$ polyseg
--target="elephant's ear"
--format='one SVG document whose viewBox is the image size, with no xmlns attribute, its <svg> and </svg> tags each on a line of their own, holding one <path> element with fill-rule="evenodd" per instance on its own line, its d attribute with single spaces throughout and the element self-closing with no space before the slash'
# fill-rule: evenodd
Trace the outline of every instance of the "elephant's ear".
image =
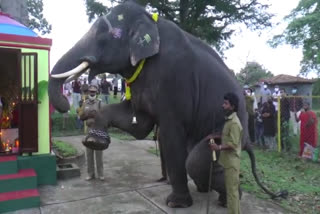
<svg viewBox="0 0 320 214">
<path fill-rule="evenodd" d="M 134 66 L 141 60 L 154 55 L 158 53 L 159 51 L 160 41 L 157 23 L 148 15 L 144 15 L 135 22 L 131 28 L 129 46 L 130 44 L 130 60 L 132 65 Z"/>
</svg>

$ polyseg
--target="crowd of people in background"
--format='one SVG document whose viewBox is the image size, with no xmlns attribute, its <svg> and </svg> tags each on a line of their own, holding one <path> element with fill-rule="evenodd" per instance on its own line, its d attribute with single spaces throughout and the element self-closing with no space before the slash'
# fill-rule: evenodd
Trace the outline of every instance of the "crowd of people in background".
<svg viewBox="0 0 320 214">
<path fill-rule="evenodd" d="M 292 149 L 292 142 L 290 142 L 290 136 L 292 132 L 294 136 L 300 135 L 300 149 L 299 154 L 301 157 L 306 143 L 314 147 L 317 147 L 317 119 L 316 115 L 310 108 L 310 103 L 299 96 L 297 87 L 292 87 L 291 93 L 286 91 L 285 88 L 280 88 L 277 84 L 274 88 L 272 93 L 266 83 L 261 83 L 260 91 L 257 97 L 253 90 L 245 84 L 244 89 L 244 93 L 248 117 L 248 128 L 250 140 L 257 145 L 268 150 L 278 150 L 278 144 L 276 138 L 277 130 L 280 130 L 281 136 L 281 150 L 287 152 Z M 115 99 L 119 92 L 123 98 L 125 95 L 125 79 L 121 78 L 121 85 L 118 78 L 113 78 L 112 81 L 108 81 L 105 74 L 100 80 L 93 78 L 89 84 L 86 78 L 74 80 L 73 82 L 64 84 L 63 89 L 64 94 L 67 98 L 71 106 L 75 109 L 78 110 L 88 94 L 88 89 L 91 84 L 97 87 L 97 93 L 104 104 L 110 104 L 110 97 L 112 92 Z M 83 129 L 83 122 L 78 118 L 75 126 L 79 129 Z M 64 113 L 66 118 L 68 113 Z M 120 86 L 120 92 L 118 89 Z"/>
<path fill-rule="evenodd" d="M 77 79 L 71 82 L 63 84 L 63 92 L 64 96 L 68 99 L 70 106 L 78 113 L 83 102 L 87 99 L 89 92 L 89 86 L 93 86 L 97 87 L 97 96 L 103 103 L 108 104 L 110 103 L 110 96 L 113 91 L 113 99 L 120 98 L 117 94 L 120 94 L 121 98 L 125 96 L 125 87 L 126 87 L 124 78 L 119 78 L 115 77 L 110 81 L 108 81 L 106 75 L 103 75 L 101 79 L 97 79 L 95 76 L 89 83 L 86 77 Z M 81 121 L 79 115 L 76 119 L 75 125 L 77 129 L 83 129 L 84 127 L 83 121 Z M 63 119 L 62 128 L 66 130 L 66 121 L 69 116 L 69 112 L 63 114 Z"/>
<path fill-rule="evenodd" d="M 267 84 L 262 82 L 259 93 L 259 96 L 256 96 L 251 88 L 246 85 L 244 87 L 244 94 L 246 102 L 246 106 L 248 115 L 248 127 L 250 140 L 256 145 L 269 150 L 278 150 L 278 144 L 276 140 L 277 130 L 280 130 L 281 151 L 287 152 L 291 150 L 293 145 L 290 141 L 290 133 L 296 136 L 300 133 L 300 148 L 299 155 L 301 156 L 304 150 L 305 145 L 308 144 L 313 147 L 317 147 L 317 118 L 315 113 L 310 108 L 310 103 L 302 98 L 298 93 L 297 87 L 293 86 L 291 93 L 286 92 L 285 88 L 280 88 L 277 84 L 272 93 Z"/>
<path fill-rule="evenodd" d="M 113 97 L 116 98 L 119 92 L 121 95 L 121 97 L 124 96 L 125 90 L 125 79 L 121 78 L 122 79 L 114 78 L 113 77 L 112 81 L 108 81 L 106 77 L 106 75 L 105 75 L 100 79 L 102 80 L 98 80 L 95 76 L 90 83 L 88 83 L 87 78 L 80 79 L 80 78 L 69 83 L 64 84 L 63 87 L 63 93 L 67 98 L 71 106 L 75 108 L 76 110 L 79 106 L 79 102 L 86 97 L 88 93 L 88 89 L 89 85 L 94 85 L 98 87 L 98 94 L 100 95 L 100 99 L 107 104 L 109 104 L 111 91 L 113 91 Z M 119 86 L 118 81 L 121 80 L 121 86 L 119 90 Z"/>
</svg>

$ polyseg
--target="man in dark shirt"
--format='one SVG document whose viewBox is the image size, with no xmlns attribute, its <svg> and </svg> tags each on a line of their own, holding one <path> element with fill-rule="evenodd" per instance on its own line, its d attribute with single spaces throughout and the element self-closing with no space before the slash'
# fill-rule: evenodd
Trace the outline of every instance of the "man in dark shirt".
<svg viewBox="0 0 320 214">
<path fill-rule="evenodd" d="M 87 84 L 87 80 L 88 79 L 84 78 L 83 83 L 81 86 L 82 101 L 83 100 L 85 100 L 87 95 L 88 95 L 88 89 L 89 85 Z"/>
<path fill-rule="evenodd" d="M 112 87 L 110 83 L 106 80 L 106 77 L 103 77 L 100 87 L 101 87 L 101 92 L 102 96 L 104 96 L 106 103 L 107 105 L 109 102 L 109 91 L 110 91 Z"/>
<path fill-rule="evenodd" d="M 126 81 L 123 77 L 121 80 L 121 95 L 122 97 L 125 93 L 126 83 Z"/>
<path fill-rule="evenodd" d="M 269 97 L 267 102 L 264 103 L 262 109 L 262 116 L 264 129 L 263 134 L 264 138 L 264 142 L 266 146 L 267 149 L 275 150 L 276 149 L 275 134 L 275 106 L 274 108 L 272 97 Z"/>
<path fill-rule="evenodd" d="M 81 99 L 81 84 L 79 80 L 80 79 L 75 79 L 77 80 L 73 81 L 72 86 L 73 92 L 72 97 L 73 95 L 73 105 L 76 110 L 79 106 L 79 103 Z"/>
</svg>

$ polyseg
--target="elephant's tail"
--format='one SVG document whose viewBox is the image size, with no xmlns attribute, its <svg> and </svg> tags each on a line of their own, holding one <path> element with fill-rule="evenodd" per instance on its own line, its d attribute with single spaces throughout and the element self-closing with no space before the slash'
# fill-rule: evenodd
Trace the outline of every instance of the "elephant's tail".
<svg viewBox="0 0 320 214">
<path fill-rule="evenodd" d="M 279 197 L 286 198 L 287 198 L 288 194 L 288 192 L 287 190 L 283 190 L 277 193 L 274 193 L 269 190 L 264 186 L 263 185 L 260 181 L 257 175 L 256 170 L 256 165 L 255 156 L 252 148 L 250 144 L 247 143 L 244 149 L 245 150 L 246 150 L 250 158 L 251 164 L 252 173 L 253 173 L 255 180 L 260 187 L 264 190 L 264 192 L 270 195 L 272 199 L 275 199 Z"/>
</svg>

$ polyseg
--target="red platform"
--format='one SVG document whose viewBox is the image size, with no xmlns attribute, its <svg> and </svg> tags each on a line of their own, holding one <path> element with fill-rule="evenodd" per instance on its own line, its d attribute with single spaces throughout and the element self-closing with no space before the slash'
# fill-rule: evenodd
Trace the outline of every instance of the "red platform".
<svg viewBox="0 0 320 214">
<path fill-rule="evenodd" d="M 17 157 L 13 155 L 9 155 L 11 156 L 0 156 L 0 162 L 17 161 L 15 160 L 17 160 Z"/>
<path fill-rule="evenodd" d="M 0 193 L 0 202 L 4 201 L 20 199 L 30 197 L 35 197 L 39 196 L 39 193 L 37 189 L 31 189 L 27 190 L 17 191 L 12 192 Z"/>
<path fill-rule="evenodd" d="M 0 180 L 14 179 L 28 177 L 36 176 L 35 170 L 33 169 L 21 169 L 23 170 L 19 170 L 19 172 L 15 174 L 10 174 L 0 175 Z"/>
</svg>

